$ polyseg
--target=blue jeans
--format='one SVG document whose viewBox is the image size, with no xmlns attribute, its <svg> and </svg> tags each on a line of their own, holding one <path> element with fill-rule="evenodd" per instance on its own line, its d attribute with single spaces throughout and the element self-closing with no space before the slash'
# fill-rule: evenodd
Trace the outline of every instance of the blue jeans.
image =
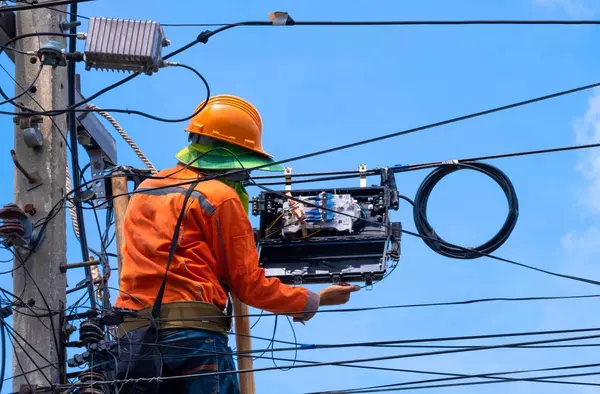
<svg viewBox="0 0 600 394">
<path fill-rule="evenodd" d="M 159 338 L 159 347 L 162 354 L 163 364 L 162 377 L 189 375 L 213 374 L 219 372 L 232 372 L 236 371 L 231 349 L 228 345 L 228 338 L 224 335 L 214 332 L 197 329 L 173 329 L 161 331 Z M 189 393 L 208 394 L 240 394 L 239 384 L 236 373 L 227 373 L 207 376 L 206 377 L 198 376 L 192 378 L 166 379 L 161 385 L 160 393 L 178 393 L 185 394 Z"/>
</svg>

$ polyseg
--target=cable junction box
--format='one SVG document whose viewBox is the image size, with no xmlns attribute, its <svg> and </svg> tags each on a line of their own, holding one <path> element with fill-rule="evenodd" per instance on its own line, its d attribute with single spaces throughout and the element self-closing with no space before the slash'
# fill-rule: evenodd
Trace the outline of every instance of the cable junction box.
<svg viewBox="0 0 600 394">
<path fill-rule="evenodd" d="M 165 37 L 162 26 L 156 21 L 142 21 L 97 17 L 92 17 L 89 22 L 84 53 L 87 71 L 92 68 L 133 72 L 142 72 L 150 75 L 164 65 L 162 57 L 162 48 L 169 45 L 169 41 Z"/>
<path fill-rule="evenodd" d="M 393 232 L 389 217 L 389 211 L 392 189 L 386 185 L 370 187 L 262 192 L 255 201 L 253 213 L 261 218 L 257 233 L 259 256 L 259 265 L 264 268 L 268 277 L 276 277 L 288 284 L 342 282 L 366 282 L 368 286 L 372 281 L 381 279 L 386 273 L 389 261 L 399 259 L 399 232 Z M 390 247 L 398 253 L 390 253 Z"/>
</svg>

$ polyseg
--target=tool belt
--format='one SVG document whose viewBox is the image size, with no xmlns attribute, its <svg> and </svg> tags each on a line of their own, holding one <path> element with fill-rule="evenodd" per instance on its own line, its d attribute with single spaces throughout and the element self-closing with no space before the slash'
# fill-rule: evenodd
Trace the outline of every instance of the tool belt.
<svg viewBox="0 0 600 394">
<path fill-rule="evenodd" d="M 202 302 L 187 301 L 183 302 L 175 302 L 163 304 L 160 310 L 160 315 L 156 322 L 156 326 L 159 330 L 164 329 L 200 329 L 219 332 L 225 334 L 231 330 L 232 324 L 231 308 L 227 308 L 227 314 L 223 312 L 213 304 Z M 140 328 L 148 328 L 150 325 L 152 307 L 139 310 L 136 317 L 126 317 L 119 329 L 119 331 L 123 330 L 127 333 Z"/>
</svg>

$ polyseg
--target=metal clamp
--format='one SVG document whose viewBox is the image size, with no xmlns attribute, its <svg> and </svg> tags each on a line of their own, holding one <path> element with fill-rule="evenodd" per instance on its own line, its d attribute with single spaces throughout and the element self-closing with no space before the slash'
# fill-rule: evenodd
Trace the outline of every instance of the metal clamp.
<svg viewBox="0 0 600 394">
<path fill-rule="evenodd" d="M 15 166 L 23 176 L 28 180 L 29 187 L 25 190 L 30 191 L 42 185 L 39 174 L 35 170 L 31 173 L 26 170 L 19 161 L 15 151 L 11 149 L 11 154 L 12 160 Z"/>
<path fill-rule="evenodd" d="M 381 186 L 387 186 L 389 189 L 389 196 L 387 204 L 390 209 L 397 210 L 399 209 L 399 194 L 393 170 L 387 167 L 385 167 L 380 169 L 381 182 Z"/>
<path fill-rule="evenodd" d="M 43 122 L 43 117 L 39 115 L 29 115 L 25 112 L 13 117 L 13 122 L 19 126 L 23 133 L 23 139 L 27 146 L 32 149 L 40 149 L 43 145 L 43 135 L 39 124 Z"/>
<path fill-rule="evenodd" d="M 367 175 L 366 177 L 367 168 L 366 164 L 361 164 L 359 165 L 360 183 L 360 187 L 366 187 L 367 185 Z"/>
<path fill-rule="evenodd" d="M 364 274 L 365 282 L 365 286 L 367 291 L 371 291 L 373 288 L 373 279 L 371 273 L 366 273 Z"/>
<path fill-rule="evenodd" d="M 341 275 L 339 274 L 332 274 L 332 281 L 334 285 L 338 285 L 342 282 Z"/>
<path fill-rule="evenodd" d="M 95 195 L 93 202 L 93 205 L 101 209 L 107 207 L 106 200 L 106 184 L 104 175 L 105 165 L 104 159 L 105 155 L 101 149 L 94 150 L 88 150 L 88 154 L 90 158 L 90 163 L 92 179 L 92 184 L 91 188 Z"/>
<path fill-rule="evenodd" d="M 284 171 L 285 181 L 285 189 L 286 191 L 290 191 L 292 188 L 292 167 L 285 167 Z"/>
<path fill-rule="evenodd" d="M 43 117 L 40 115 L 31 115 L 26 112 L 22 112 L 15 116 L 14 115 L 13 122 L 19 125 L 19 128 L 23 130 L 27 128 L 34 127 L 39 127 L 39 124 L 43 122 Z"/>
<path fill-rule="evenodd" d="M 268 14 L 268 17 L 271 22 L 273 26 L 277 26 L 294 25 L 295 23 L 294 19 L 290 17 L 288 13 L 283 11 L 276 11 Z"/>
<path fill-rule="evenodd" d="M 254 197 L 251 201 L 252 213 L 253 216 L 258 216 L 259 214 L 259 199 L 258 197 Z"/>
</svg>

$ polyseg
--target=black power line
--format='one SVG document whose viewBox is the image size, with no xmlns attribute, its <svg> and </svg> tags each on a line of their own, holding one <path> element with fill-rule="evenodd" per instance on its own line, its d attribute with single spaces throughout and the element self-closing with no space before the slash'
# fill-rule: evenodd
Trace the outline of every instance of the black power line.
<svg viewBox="0 0 600 394">
<path fill-rule="evenodd" d="M 593 339 L 600 338 L 600 334 L 583 336 L 544 340 L 531 341 L 514 343 L 494 345 L 468 349 L 455 349 L 418 353 L 364 358 L 327 362 L 316 362 L 313 364 L 291 365 L 286 368 L 290 369 L 310 368 L 345 364 L 353 364 L 367 362 L 373 362 L 408 358 L 470 352 L 508 348 L 519 346 L 543 344 L 579 340 Z M 246 370 L 232 371 L 212 372 L 197 374 L 191 374 L 179 376 L 167 376 L 161 377 L 161 380 L 189 379 L 197 377 L 205 377 L 225 375 L 244 373 L 269 371 L 279 369 L 278 367 L 264 367 Z M 129 379 L 95 382 L 92 385 L 97 385 L 119 383 L 127 383 L 135 381 L 139 382 L 144 381 L 149 381 L 156 378 L 138 378 L 134 379 Z M 73 386 L 79 386 L 82 384 L 76 384 Z M 281 349 L 273 349 L 277 351 Z"/>
<path fill-rule="evenodd" d="M 175 186 L 184 186 L 198 181 L 202 182 L 250 172 L 275 164 L 282 164 L 314 157 L 391 138 L 432 128 L 514 108 L 570 94 L 600 86 L 600 82 L 526 100 L 470 114 L 401 131 L 328 149 L 305 154 L 277 161 L 278 162 L 253 167 L 229 171 L 222 174 L 214 174 L 183 181 L 174 185 L 157 187 L 152 189 L 160 189 Z M 486 156 L 468 159 L 461 159 L 460 162 L 530 155 L 582 149 L 599 147 L 600 144 L 588 144 L 564 147 Z M 438 166 L 445 162 L 433 162 L 406 166 L 396 166 L 393 171 L 398 172 L 428 168 Z M 273 191 L 264 187 L 264 184 L 253 182 L 247 186 L 257 186 L 273 193 Z M 339 173 L 354 175 L 355 171 L 343 171 Z M 100 96 L 101 92 L 95 93 L 94 97 Z M 255 179 L 263 179 L 266 177 L 255 177 Z M 136 74 L 126 78 L 132 79 Z M 117 83 L 123 84 L 125 79 Z M 114 194 L 113 198 L 121 196 Z M 134 191 L 126 195 L 137 193 Z M 318 179 L 320 180 L 331 180 L 330 179 Z"/>
<path fill-rule="evenodd" d="M 79 190 L 81 183 L 81 178 L 78 155 L 77 122 L 77 118 L 75 112 L 68 112 L 68 125 L 71 149 L 71 154 L 73 185 L 73 189 Z M 81 202 L 75 200 L 74 205 L 80 233 L 79 242 L 83 261 L 89 261 L 89 251 L 86 230 Z M 76 85 L 76 63 L 71 60 L 68 64 L 68 106 L 70 107 L 74 105 L 76 101 Z M 75 52 L 77 48 L 77 27 L 75 23 L 77 20 L 77 3 L 73 3 L 71 6 L 69 37 L 68 36 L 69 51 Z M 90 298 L 90 303 L 92 310 L 96 310 L 96 300 L 94 296 L 94 290 L 92 276 L 92 272 L 90 266 L 84 266 L 85 275 L 88 280 L 87 290 Z"/>
<path fill-rule="evenodd" d="M 504 383 L 523 382 L 534 382 L 567 385 L 578 385 L 599 387 L 600 383 L 572 381 L 552 380 L 550 379 L 559 379 L 600 375 L 600 372 L 592 372 L 588 373 L 569 374 L 555 375 L 550 375 L 528 378 L 504 378 L 501 380 L 497 380 L 477 382 L 452 383 L 448 384 L 438 384 L 406 387 L 365 389 L 356 389 L 340 391 L 335 391 L 319 392 L 319 394 L 347 393 L 356 394 L 374 393 L 413 390 L 439 388 L 456 387 Z M 403 385 L 401 382 L 399 385 Z"/>
<path fill-rule="evenodd" d="M 596 20 L 405 20 L 403 21 L 400 20 L 396 21 L 303 21 L 291 22 L 285 26 L 390 26 L 445 26 L 468 25 L 599 25 L 600 21 Z M 161 23 L 161 26 L 168 27 L 207 27 L 230 26 L 265 27 L 280 27 L 279 25 L 275 25 L 271 22 L 263 21 L 256 21 L 254 22 L 230 23 Z"/>
<path fill-rule="evenodd" d="M 397 309 L 431 307 L 471 305 L 483 303 L 498 302 L 520 302 L 543 301 L 559 300 L 580 299 L 589 299 L 600 298 L 599 294 L 593 294 L 589 295 L 557 296 L 510 297 L 504 297 L 484 298 L 455 301 L 424 303 L 390 305 L 370 307 L 352 308 L 328 309 L 320 309 L 314 312 L 317 314 L 340 313 L 352 313 L 374 311 L 379 311 Z M 262 313 L 254 314 L 232 315 L 232 317 L 258 317 L 256 318 L 283 316 L 292 314 L 295 312 L 269 313 L 261 312 Z M 208 316 L 195 316 L 197 317 L 185 319 L 190 321 L 208 318 Z M 142 319 L 140 316 L 138 319 Z"/>
<path fill-rule="evenodd" d="M 424 125 L 355 142 L 296 156 L 271 163 L 253 167 L 228 171 L 221 174 L 215 174 L 204 176 L 198 180 L 205 181 L 222 178 L 234 175 L 247 173 L 251 171 L 258 170 L 276 164 L 283 164 L 306 159 L 373 143 L 400 136 L 418 132 L 487 115 L 559 97 L 595 88 L 600 86 L 600 82 L 586 85 L 575 88 L 549 94 L 493 108 L 456 117 Z M 181 185 L 191 184 L 197 180 L 179 183 Z M 559 148 L 555 151 L 562 150 L 574 149 L 572 148 Z M 261 185 L 255 183 L 254 185 L 261 187 Z"/>
<path fill-rule="evenodd" d="M 532 382 L 553 383 L 555 382 L 546 382 L 540 378 L 518 378 L 502 377 L 498 375 L 512 375 L 536 372 L 544 372 L 565 370 L 572 369 L 582 369 L 600 367 L 600 364 L 587 364 L 535 369 L 517 370 L 480 374 L 466 374 L 446 373 L 427 371 L 406 370 L 405 372 L 446 376 L 445 378 L 441 378 L 413 381 L 409 381 L 393 384 L 379 385 L 364 387 L 356 389 L 334 390 L 327 391 L 328 394 L 350 393 L 377 392 L 377 389 L 390 389 L 405 386 L 413 386 L 419 384 L 428 384 L 447 381 L 470 379 L 479 378 L 491 379 L 495 380 L 499 383 L 502 381 L 506 382 L 523 381 Z M 314 392 L 306 394 L 319 394 L 324 392 Z M 422 388 L 420 387 L 410 387 L 413 388 Z M 572 384 L 578 384 L 576 381 Z"/>
<path fill-rule="evenodd" d="M 496 159 L 518 157 L 578 150 L 595 148 L 600 147 L 600 143 L 593 144 L 573 145 L 567 146 L 514 152 L 457 159 L 414 164 L 392 166 L 387 168 L 395 173 L 426 169 L 441 166 L 439 165 L 450 163 L 459 164 L 465 162 L 471 162 Z M 318 172 L 291 174 L 291 183 L 310 182 L 314 182 L 327 180 L 348 179 L 360 175 L 359 170 L 344 170 L 340 171 Z M 265 175 L 253 176 L 253 180 L 264 179 L 277 179 L 287 177 L 283 174 Z M 318 176 L 341 176 L 334 178 L 319 178 L 300 181 L 293 179 L 300 177 L 316 177 Z M 374 168 L 376 169 L 367 170 L 366 175 L 377 175 L 381 172 L 382 168 Z M 258 183 L 263 186 L 285 184 L 284 181 L 270 184 Z"/>
</svg>

